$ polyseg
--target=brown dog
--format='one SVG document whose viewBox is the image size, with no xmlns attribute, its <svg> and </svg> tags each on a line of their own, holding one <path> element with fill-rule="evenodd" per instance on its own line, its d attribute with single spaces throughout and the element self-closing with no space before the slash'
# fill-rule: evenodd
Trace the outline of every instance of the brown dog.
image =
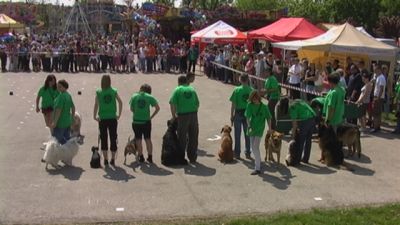
<svg viewBox="0 0 400 225">
<path fill-rule="evenodd" d="M 232 162 L 233 160 L 232 138 L 230 134 L 232 130 L 230 126 L 226 125 L 221 129 L 222 136 L 221 141 L 222 139 L 221 146 L 221 147 L 218 153 L 219 159 L 221 162 L 226 163 Z"/>
<path fill-rule="evenodd" d="M 348 152 L 349 150 L 348 156 L 352 157 L 357 152 L 358 157 L 360 158 L 361 156 L 361 149 L 360 132 L 358 127 L 357 126 L 349 125 L 344 125 L 339 127 L 338 126 L 337 135 L 338 139 L 343 145 L 348 147 Z"/>
<path fill-rule="evenodd" d="M 128 141 L 125 147 L 124 153 L 125 161 L 124 159 L 124 164 L 126 164 L 126 159 L 127 155 L 133 154 L 136 158 L 137 156 L 137 150 L 136 146 L 135 139 L 131 140 L 129 136 Z"/>
<path fill-rule="evenodd" d="M 265 138 L 265 146 L 266 152 L 265 161 L 270 161 L 274 162 L 275 161 L 272 154 L 273 152 L 277 154 L 278 165 L 279 163 L 280 165 L 280 155 L 281 151 L 282 141 L 283 134 L 276 131 L 275 131 L 272 133 L 268 132 Z"/>
</svg>

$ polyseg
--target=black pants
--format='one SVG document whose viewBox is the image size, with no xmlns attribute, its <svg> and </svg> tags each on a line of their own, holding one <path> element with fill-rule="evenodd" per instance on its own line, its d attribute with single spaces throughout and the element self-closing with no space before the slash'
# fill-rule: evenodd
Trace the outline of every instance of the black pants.
<svg viewBox="0 0 400 225">
<path fill-rule="evenodd" d="M 101 144 L 101 150 L 103 151 L 107 151 L 108 149 L 108 134 L 109 132 L 110 142 L 110 150 L 113 152 L 117 151 L 117 129 L 118 123 L 116 119 L 105 119 L 99 121 L 100 138 Z"/>
<path fill-rule="evenodd" d="M 300 91 L 296 90 L 290 89 L 290 95 L 291 99 L 300 99 Z M 300 88 L 300 83 L 296 84 L 290 84 L 289 82 L 289 85 L 299 88 Z"/>
<path fill-rule="evenodd" d="M 189 60 L 189 66 L 188 71 L 189 73 L 192 68 L 192 72 L 195 73 L 196 60 Z"/>
<path fill-rule="evenodd" d="M 196 161 L 197 159 L 198 138 L 199 132 L 199 127 L 197 113 L 190 113 L 188 114 L 182 115 L 178 115 L 178 127 L 177 132 L 179 143 L 179 157 L 180 159 L 184 158 L 185 152 L 186 149 L 188 159 L 191 161 Z"/>
<path fill-rule="evenodd" d="M 59 66 L 60 58 L 58 57 L 53 57 L 52 70 L 52 71 L 56 72 L 60 71 Z"/>
<path fill-rule="evenodd" d="M 107 69 L 107 65 L 108 59 L 106 55 L 100 55 L 101 66 L 101 70 L 105 71 Z"/>
<path fill-rule="evenodd" d="M 6 71 L 7 59 L 7 54 L 2 52 L 1 54 L 0 52 L 1 67 L 1 69 L 3 72 Z"/>
</svg>

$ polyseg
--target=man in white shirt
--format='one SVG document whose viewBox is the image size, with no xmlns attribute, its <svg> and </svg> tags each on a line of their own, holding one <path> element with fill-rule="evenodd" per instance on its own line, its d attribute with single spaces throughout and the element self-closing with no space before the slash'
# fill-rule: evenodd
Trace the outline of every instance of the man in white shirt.
<svg viewBox="0 0 400 225">
<path fill-rule="evenodd" d="M 267 66 L 264 57 L 264 53 L 265 52 L 261 51 L 257 54 L 257 58 L 254 65 L 255 69 L 255 75 L 260 78 L 264 78 L 263 77 L 267 68 Z M 258 89 L 256 90 L 261 90 L 263 86 L 263 81 L 259 80 L 257 80 L 253 82 L 253 88 Z"/>
<path fill-rule="evenodd" d="M 374 95 L 373 104 L 373 122 L 374 128 L 370 131 L 373 133 L 377 132 L 380 130 L 381 118 L 383 103 L 385 98 L 386 80 L 386 79 L 383 73 L 380 65 L 376 65 L 375 70 L 375 74 L 377 75 L 375 83 Z"/>
<path fill-rule="evenodd" d="M 289 80 L 289 85 L 300 88 L 301 75 L 302 69 L 301 65 L 298 63 L 300 62 L 298 58 L 294 58 L 293 60 L 293 64 L 290 68 L 288 72 Z M 290 97 L 293 99 L 299 99 L 300 97 L 300 92 L 296 90 L 291 89 L 290 92 Z"/>
</svg>

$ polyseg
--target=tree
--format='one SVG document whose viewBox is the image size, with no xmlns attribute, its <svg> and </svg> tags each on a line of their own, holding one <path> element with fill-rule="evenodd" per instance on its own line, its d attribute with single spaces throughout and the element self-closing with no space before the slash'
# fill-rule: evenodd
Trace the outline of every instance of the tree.
<svg viewBox="0 0 400 225">
<path fill-rule="evenodd" d="M 277 9 L 279 5 L 280 5 L 278 0 L 256 0 L 258 1 L 250 0 L 235 0 L 234 3 L 234 4 L 238 9 L 243 10 L 266 10 Z"/>
<path fill-rule="evenodd" d="M 381 17 L 377 23 L 377 26 L 375 30 L 374 30 L 377 35 L 382 38 L 392 38 L 398 40 L 398 39 L 400 36 L 400 16 L 393 16 L 391 17 Z"/>
<path fill-rule="evenodd" d="M 381 10 L 380 11 L 381 15 L 388 16 L 400 16 L 400 1 L 398 0 L 380 0 L 380 1 Z"/>
</svg>

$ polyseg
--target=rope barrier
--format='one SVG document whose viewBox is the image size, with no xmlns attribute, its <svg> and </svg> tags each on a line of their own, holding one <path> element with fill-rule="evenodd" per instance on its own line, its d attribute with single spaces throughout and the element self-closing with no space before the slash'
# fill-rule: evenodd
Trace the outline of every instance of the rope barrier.
<svg viewBox="0 0 400 225">
<path fill-rule="evenodd" d="M 278 82 L 279 85 L 284 88 L 299 91 L 304 93 L 311 94 L 316 96 L 323 97 L 324 95 L 324 93 L 316 91 L 310 91 L 303 88 L 301 88 L 294 86 Z M 265 82 L 266 79 L 253 75 L 250 74 L 240 70 L 234 69 L 225 65 L 220 64 L 212 61 L 211 63 L 219 67 L 227 69 L 239 74 L 244 75 L 248 75 L 250 78 L 263 81 Z M 354 104 L 356 103 L 348 100 L 345 100 L 346 103 L 350 103 Z"/>
</svg>

